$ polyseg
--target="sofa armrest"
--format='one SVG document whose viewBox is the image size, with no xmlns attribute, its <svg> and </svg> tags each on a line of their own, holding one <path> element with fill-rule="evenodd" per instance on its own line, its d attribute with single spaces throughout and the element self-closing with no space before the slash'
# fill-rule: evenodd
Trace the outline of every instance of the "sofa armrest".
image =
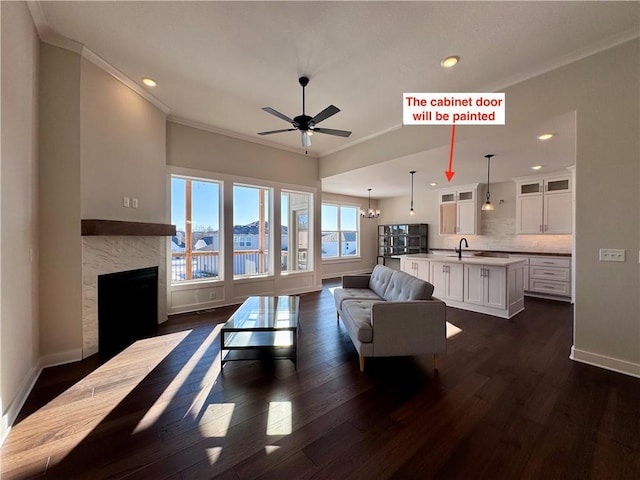
<svg viewBox="0 0 640 480">
<path fill-rule="evenodd" d="M 374 356 L 415 355 L 429 353 L 442 353 L 446 351 L 446 304 L 437 298 L 430 300 L 398 301 L 390 301 L 375 303 L 371 305 L 371 321 L 373 332 L 373 344 Z"/>
<path fill-rule="evenodd" d="M 369 288 L 369 282 L 372 275 L 366 274 L 361 275 L 346 275 L 342 277 L 342 284 L 343 288 L 359 288 L 364 289 Z"/>
</svg>

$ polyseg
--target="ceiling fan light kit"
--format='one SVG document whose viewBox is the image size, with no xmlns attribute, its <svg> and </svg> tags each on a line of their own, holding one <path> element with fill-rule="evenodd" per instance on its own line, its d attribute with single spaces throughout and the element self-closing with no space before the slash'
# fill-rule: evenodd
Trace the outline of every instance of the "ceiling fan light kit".
<svg viewBox="0 0 640 480">
<path fill-rule="evenodd" d="M 345 137 L 349 137 L 352 132 L 343 130 L 321 128 L 317 128 L 316 125 L 339 112 L 341 110 L 333 105 L 329 106 L 313 117 L 306 115 L 305 110 L 305 89 L 309 82 L 309 77 L 303 76 L 298 79 L 299 83 L 302 87 L 302 114 L 295 117 L 293 119 L 279 112 L 271 107 L 263 107 L 262 110 L 290 123 L 293 128 L 274 130 L 270 131 L 258 132 L 258 135 L 268 135 L 285 132 L 299 130 L 301 133 L 301 139 L 302 145 L 306 150 L 311 144 L 310 136 L 317 132 L 330 135 Z"/>
</svg>

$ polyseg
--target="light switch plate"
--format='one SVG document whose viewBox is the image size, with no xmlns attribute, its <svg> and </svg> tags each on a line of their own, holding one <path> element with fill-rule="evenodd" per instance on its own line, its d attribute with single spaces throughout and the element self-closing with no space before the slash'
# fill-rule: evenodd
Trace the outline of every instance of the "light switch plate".
<svg viewBox="0 0 640 480">
<path fill-rule="evenodd" d="M 599 249 L 599 261 L 616 262 L 625 262 L 625 249 Z"/>
</svg>

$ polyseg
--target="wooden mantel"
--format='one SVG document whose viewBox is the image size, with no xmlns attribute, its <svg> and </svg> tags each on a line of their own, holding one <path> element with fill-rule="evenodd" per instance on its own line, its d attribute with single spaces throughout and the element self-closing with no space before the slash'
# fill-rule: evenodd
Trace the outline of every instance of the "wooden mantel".
<svg viewBox="0 0 640 480">
<path fill-rule="evenodd" d="M 176 235 L 176 226 L 168 224 L 106 220 L 90 219 L 81 219 L 81 236 L 172 236 Z"/>
</svg>

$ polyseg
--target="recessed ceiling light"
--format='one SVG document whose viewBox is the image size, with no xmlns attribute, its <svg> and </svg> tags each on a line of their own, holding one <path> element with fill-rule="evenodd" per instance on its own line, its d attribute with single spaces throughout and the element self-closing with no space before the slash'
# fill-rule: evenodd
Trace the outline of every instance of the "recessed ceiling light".
<svg viewBox="0 0 640 480">
<path fill-rule="evenodd" d="M 545 141 L 543 140 L 546 140 L 550 139 L 555 135 L 552 133 L 545 133 L 538 136 L 537 135 L 537 139 Z"/>
<path fill-rule="evenodd" d="M 433 186 L 435 186 L 439 184 L 436 182 L 432 182 L 428 185 Z"/>
<path fill-rule="evenodd" d="M 536 165 L 529 167 L 533 170 L 539 170 L 543 168 L 543 166 L 541 165 Z"/>
<path fill-rule="evenodd" d="M 459 62 L 460 58 L 459 56 L 448 56 L 441 61 L 441 66 L 444 68 L 450 68 L 454 66 Z"/>
<path fill-rule="evenodd" d="M 157 85 L 156 81 L 149 77 L 146 77 L 142 79 L 143 84 L 149 87 L 154 87 Z"/>
</svg>

